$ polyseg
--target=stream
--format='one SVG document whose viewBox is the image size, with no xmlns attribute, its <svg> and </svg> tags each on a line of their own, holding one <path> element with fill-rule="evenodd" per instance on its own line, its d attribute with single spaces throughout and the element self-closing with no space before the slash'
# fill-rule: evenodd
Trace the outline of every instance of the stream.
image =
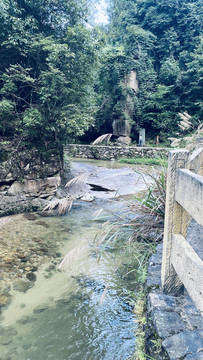
<svg viewBox="0 0 203 360">
<path fill-rule="evenodd" d="M 9 299 L 7 304 L 1 308 L 0 323 L 0 360 L 127 360 L 134 352 L 136 347 L 134 334 L 136 325 L 133 307 L 128 295 L 130 290 L 135 292 L 136 282 L 124 279 L 118 271 L 122 259 L 111 251 L 105 251 L 99 262 L 96 255 L 96 248 L 93 244 L 95 237 L 101 229 L 103 222 L 112 217 L 114 213 L 129 212 L 128 205 L 125 199 L 121 197 L 117 198 L 113 196 L 104 198 L 97 196 L 93 202 L 76 201 L 70 213 L 59 217 L 42 217 L 38 215 L 16 215 L 0 220 L 1 232 L 1 259 L 0 266 L 6 263 L 6 270 L 1 267 L 0 286 L 1 293 Z M 106 216 L 102 220 L 94 220 L 96 214 L 101 208 Z M 143 186 L 135 188 L 135 192 L 143 188 Z"/>
</svg>

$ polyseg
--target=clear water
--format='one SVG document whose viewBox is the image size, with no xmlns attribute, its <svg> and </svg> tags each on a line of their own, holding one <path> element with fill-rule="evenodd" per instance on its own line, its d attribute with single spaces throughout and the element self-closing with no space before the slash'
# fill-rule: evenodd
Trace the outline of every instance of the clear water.
<svg viewBox="0 0 203 360">
<path fill-rule="evenodd" d="M 61 217 L 43 218 L 48 227 L 37 225 L 37 220 L 29 221 L 21 216 L 13 217 L 12 221 L 7 224 L 4 231 L 4 238 L 13 239 L 22 246 L 25 241 L 33 241 L 33 236 L 38 236 L 45 242 L 49 242 L 50 246 L 57 245 L 62 257 L 55 259 L 50 259 L 40 266 L 36 274 L 37 278 L 34 286 L 25 293 L 21 293 L 12 289 L 12 303 L 1 313 L 0 332 L 0 360 L 44 360 L 48 359 L 63 360 L 125 360 L 134 352 L 135 344 L 135 321 L 131 305 L 127 299 L 127 289 L 132 290 L 136 284 L 128 283 L 117 274 L 118 258 L 108 251 L 98 264 L 92 244 L 101 223 L 92 221 L 93 214 L 101 207 L 114 211 L 118 211 L 125 206 L 123 201 L 102 201 L 90 204 L 77 203 L 69 214 Z M 65 260 L 59 272 L 58 265 L 66 255 Z"/>
</svg>

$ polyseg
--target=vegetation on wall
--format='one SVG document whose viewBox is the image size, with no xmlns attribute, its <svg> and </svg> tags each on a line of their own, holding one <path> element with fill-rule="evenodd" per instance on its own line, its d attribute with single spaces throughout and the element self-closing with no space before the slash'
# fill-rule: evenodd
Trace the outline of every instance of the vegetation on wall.
<svg viewBox="0 0 203 360">
<path fill-rule="evenodd" d="M 202 71 L 203 67 L 202 32 L 203 15 L 201 9 L 201 0 L 182 1 L 174 0 L 112 0 L 110 11 L 110 23 L 108 37 L 107 55 L 101 70 L 101 88 L 103 92 L 103 102 L 98 118 L 107 121 L 111 121 L 114 114 L 123 118 L 125 109 L 125 101 L 128 89 L 124 86 L 123 81 L 125 74 L 133 70 L 137 73 L 139 87 L 138 91 L 131 94 L 134 104 L 134 110 L 132 118 L 132 135 L 140 127 L 145 127 L 152 136 L 161 135 L 161 138 L 173 134 L 180 130 L 177 126 L 180 120 L 178 112 L 188 112 L 192 117 L 192 129 L 196 127 L 202 120 L 202 98 L 203 90 Z"/>
</svg>

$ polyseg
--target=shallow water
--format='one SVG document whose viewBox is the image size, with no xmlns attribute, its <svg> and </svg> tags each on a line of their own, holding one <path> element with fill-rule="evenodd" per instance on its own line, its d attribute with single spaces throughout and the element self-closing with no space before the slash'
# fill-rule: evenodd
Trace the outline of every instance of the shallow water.
<svg viewBox="0 0 203 360">
<path fill-rule="evenodd" d="M 45 263 L 41 265 L 36 273 L 37 277 L 33 287 L 23 294 L 11 288 L 12 302 L 2 313 L 0 327 L 0 360 L 44 360 L 48 359 L 63 360 L 124 360 L 134 351 L 135 345 L 134 331 L 135 327 L 134 317 L 131 305 L 127 299 L 128 289 L 133 290 L 137 285 L 125 281 L 117 274 L 118 258 L 110 252 L 106 252 L 98 264 L 92 244 L 95 236 L 101 226 L 101 222 L 92 221 L 94 212 L 102 207 L 110 212 L 119 211 L 125 207 L 124 201 L 109 200 L 103 201 L 99 200 L 90 204 L 77 202 L 70 213 L 62 217 L 38 218 L 32 221 L 26 219 L 19 215 L 13 218 L 4 229 L 4 237 L 10 245 L 14 240 L 21 249 L 26 240 L 32 244 L 33 239 L 40 238 L 40 242 L 49 243 L 50 247 L 57 246 L 58 257 L 47 256 Z M 65 259 L 59 271 L 58 266 L 65 256 Z M 43 221 L 40 226 L 39 220 Z M 107 217 L 112 216 L 107 213 Z"/>
</svg>

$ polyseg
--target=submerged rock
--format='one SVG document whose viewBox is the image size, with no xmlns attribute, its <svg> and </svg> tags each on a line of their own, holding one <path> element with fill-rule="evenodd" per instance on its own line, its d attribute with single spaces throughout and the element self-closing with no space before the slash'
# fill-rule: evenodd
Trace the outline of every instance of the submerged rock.
<svg viewBox="0 0 203 360">
<path fill-rule="evenodd" d="M 33 272 L 28 272 L 26 275 L 27 279 L 34 282 L 35 280 L 36 282 L 37 277 L 36 276 Z"/>
<path fill-rule="evenodd" d="M 13 289 L 20 292 L 25 292 L 34 285 L 29 281 L 20 280 L 16 281 L 13 285 Z"/>
<path fill-rule="evenodd" d="M 0 293 L 4 294 L 10 291 L 11 287 L 10 283 L 9 285 L 7 281 L 3 280 L 1 280 L 0 283 Z"/>
<path fill-rule="evenodd" d="M 0 307 L 2 306 L 6 306 L 10 304 L 11 300 L 11 295 L 9 294 L 0 294 Z"/>
<path fill-rule="evenodd" d="M 94 292 L 99 293 L 105 289 L 105 284 L 99 282 L 94 279 L 91 278 L 86 276 L 79 276 L 75 278 L 79 286 L 83 288 L 91 288 Z"/>
<path fill-rule="evenodd" d="M 18 320 L 17 321 L 18 324 L 22 324 L 23 325 L 37 321 L 37 318 L 33 316 L 24 316 Z"/>
<path fill-rule="evenodd" d="M 11 343 L 13 339 L 13 337 L 11 336 L 9 336 L 6 334 L 2 335 L 1 334 L 0 341 L 0 345 L 7 345 Z"/>
<path fill-rule="evenodd" d="M 3 256 L 3 261 L 7 264 L 12 264 L 15 260 L 15 258 L 11 256 L 5 256 L 4 258 Z"/>
<path fill-rule="evenodd" d="M 13 339 L 13 336 L 17 335 L 17 331 L 12 328 L 9 327 L 5 328 L 1 327 L 0 330 L 0 345 L 7 345 L 11 343 Z M 8 359 L 10 358 L 5 358 Z"/>
<path fill-rule="evenodd" d="M 22 261 L 20 262 L 27 262 L 29 260 L 26 254 L 22 253 L 16 253 L 17 257 Z"/>
<path fill-rule="evenodd" d="M 36 313 L 41 313 L 48 309 L 49 307 L 46 305 L 42 305 L 44 304 L 41 305 L 37 307 L 33 310 L 33 313 L 38 314 Z"/>
<path fill-rule="evenodd" d="M 35 225 L 39 225 L 42 226 L 46 228 L 49 228 L 49 225 L 44 221 L 39 221 L 35 223 L 37 224 Z"/>
<path fill-rule="evenodd" d="M 36 220 L 38 217 L 34 214 L 29 214 L 27 213 L 23 215 L 27 220 Z"/>
</svg>

